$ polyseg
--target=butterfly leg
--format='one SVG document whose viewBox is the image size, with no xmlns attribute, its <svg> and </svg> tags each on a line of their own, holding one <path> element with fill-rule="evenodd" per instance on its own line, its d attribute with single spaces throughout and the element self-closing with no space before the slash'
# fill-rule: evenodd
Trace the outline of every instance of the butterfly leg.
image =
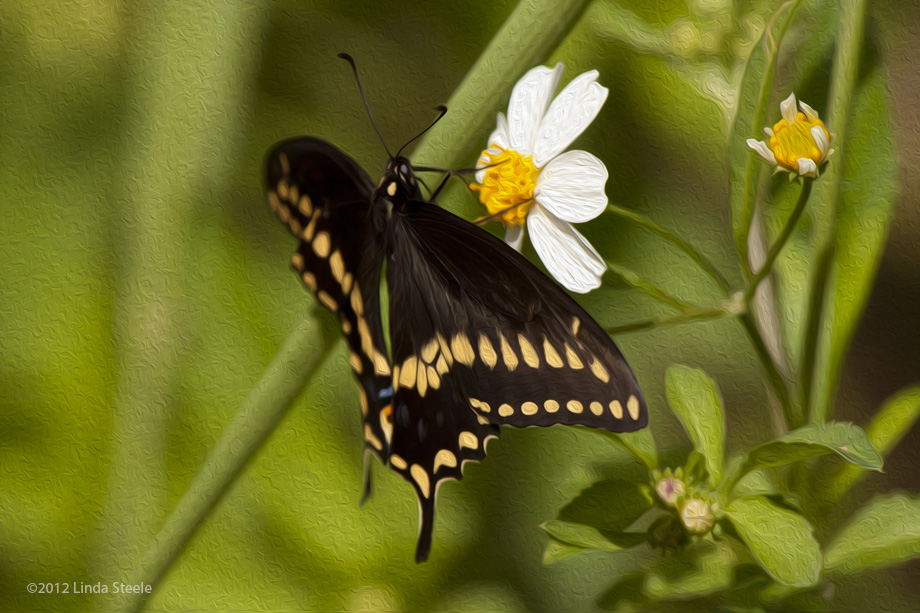
<svg viewBox="0 0 920 613">
<path fill-rule="evenodd" d="M 431 201 L 434 202 L 440 192 L 446 185 L 449 180 L 453 174 L 451 171 L 447 171 L 444 177 L 436 189 L 431 196 Z"/>
</svg>

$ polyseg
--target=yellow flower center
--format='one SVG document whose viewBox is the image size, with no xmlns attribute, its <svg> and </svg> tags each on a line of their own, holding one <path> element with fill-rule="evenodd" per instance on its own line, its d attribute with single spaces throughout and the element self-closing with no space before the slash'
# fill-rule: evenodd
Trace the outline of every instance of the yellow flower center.
<svg viewBox="0 0 920 613">
<path fill-rule="evenodd" d="M 818 167 L 825 158 L 810 130 L 815 126 L 819 126 L 824 133 L 826 139 L 831 138 L 821 119 L 810 119 L 803 112 L 798 112 L 794 123 L 790 124 L 783 118 L 773 126 L 774 135 L 769 140 L 770 147 L 773 151 L 778 164 L 796 172 L 798 168 L 798 158 L 806 158 L 812 160 Z"/>
<path fill-rule="evenodd" d="M 490 166 L 486 171 L 481 185 L 476 183 L 470 187 L 480 193 L 480 200 L 487 209 L 490 216 L 496 216 L 509 226 L 523 224 L 530 209 L 534 204 L 533 195 L 539 171 L 533 163 L 531 155 L 522 155 L 516 151 L 503 149 L 493 144 L 489 149 L 483 152 L 486 165 Z"/>
</svg>

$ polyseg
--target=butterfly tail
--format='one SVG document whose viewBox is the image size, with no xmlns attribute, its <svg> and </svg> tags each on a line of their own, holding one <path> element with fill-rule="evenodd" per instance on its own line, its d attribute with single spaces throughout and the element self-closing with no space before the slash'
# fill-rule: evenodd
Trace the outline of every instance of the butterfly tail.
<svg viewBox="0 0 920 613">
<path fill-rule="evenodd" d="M 434 524 L 434 513 L 435 503 L 434 498 L 425 498 L 419 495 L 420 517 L 419 535 L 415 559 L 417 563 L 425 562 L 428 558 L 431 549 L 433 528 Z"/>
<path fill-rule="evenodd" d="M 362 496 L 360 503 L 361 507 L 365 504 L 372 494 L 371 473 L 371 450 L 366 447 L 364 455 L 363 485 Z"/>
</svg>

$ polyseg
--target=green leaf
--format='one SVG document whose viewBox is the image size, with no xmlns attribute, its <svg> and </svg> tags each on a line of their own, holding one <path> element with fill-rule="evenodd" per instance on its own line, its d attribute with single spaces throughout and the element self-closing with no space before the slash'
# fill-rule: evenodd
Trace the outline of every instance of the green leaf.
<svg viewBox="0 0 920 613">
<path fill-rule="evenodd" d="M 730 185 L 730 199 L 735 243 L 742 265 L 746 270 L 749 265 L 748 254 L 748 236 L 752 220 L 758 180 L 764 165 L 746 144 L 747 138 L 764 139 L 763 128 L 767 126 L 768 105 L 772 88 L 777 54 L 786 31 L 799 5 L 797 0 L 794 5 L 774 22 L 772 28 L 766 31 L 752 50 L 742 80 L 737 103 L 738 111 L 729 137 L 731 166 Z M 768 50 L 768 43 L 771 39 L 774 43 Z"/>
<path fill-rule="evenodd" d="M 780 583 L 798 587 L 812 586 L 817 582 L 822 564 L 821 552 L 812 532 L 812 527 L 806 519 L 797 513 L 775 506 L 762 495 L 733 500 L 725 511 L 742 540 L 746 543 L 754 557 L 767 572 Z"/>
<path fill-rule="evenodd" d="M 564 543 L 550 537 L 543 555 L 543 564 L 552 564 L 574 556 L 585 551 L 584 548 Z"/>
<path fill-rule="evenodd" d="M 920 556 L 920 497 L 900 493 L 878 498 L 859 511 L 849 525 L 842 529 L 828 547 L 825 558 L 827 571 L 837 574 L 852 574 L 866 570 L 885 567 Z"/>
<path fill-rule="evenodd" d="M 624 550 L 647 541 L 647 535 L 640 533 L 625 533 L 614 535 L 610 538 L 593 527 L 559 520 L 551 520 L 544 523 L 542 527 L 552 538 L 564 544 L 578 548 L 612 552 Z"/>
<path fill-rule="evenodd" d="M 606 534 L 618 533 L 625 530 L 653 505 L 639 489 L 635 479 L 613 478 L 598 481 L 584 490 L 564 507 L 556 518 L 565 522 L 591 526 Z"/>
<path fill-rule="evenodd" d="M 669 366 L 666 376 L 667 397 L 672 408 L 685 427 L 696 449 L 704 456 L 709 474 L 709 484 L 714 487 L 721 481 L 724 463 L 723 415 L 721 399 L 715 383 L 703 371 L 680 365 Z"/>
<path fill-rule="evenodd" d="M 897 187 L 897 167 L 888 80 L 882 68 L 876 67 L 864 79 L 857 93 L 848 128 L 844 155 L 841 181 L 846 189 L 841 189 L 837 209 L 835 245 L 830 272 L 830 284 L 822 317 L 821 334 L 815 369 L 812 422 L 824 421 L 836 392 L 845 355 L 872 288 L 893 217 Z"/>
<path fill-rule="evenodd" d="M 787 434 L 780 438 L 757 447 L 750 452 L 747 462 L 742 466 L 739 477 L 749 472 L 769 467 L 787 464 L 831 453 L 835 453 L 852 464 L 873 470 L 881 470 L 883 463 L 882 458 L 862 429 L 848 422 L 827 423 L 805 426 Z"/>
<path fill-rule="evenodd" d="M 920 386 L 911 386 L 899 392 L 885 402 L 868 427 L 867 434 L 869 441 L 885 457 L 914 425 L 920 415 Z M 828 494 L 825 499 L 832 503 L 840 499 L 866 473 L 857 466 L 846 465 L 834 478 L 828 488 Z"/>
<path fill-rule="evenodd" d="M 616 433 L 603 430 L 592 429 L 591 431 L 607 438 L 624 449 L 648 468 L 653 469 L 658 468 L 658 457 L 657 450 L 651 430 L 648 427 L 638 431 L 629 433 Z"/>
</svg>

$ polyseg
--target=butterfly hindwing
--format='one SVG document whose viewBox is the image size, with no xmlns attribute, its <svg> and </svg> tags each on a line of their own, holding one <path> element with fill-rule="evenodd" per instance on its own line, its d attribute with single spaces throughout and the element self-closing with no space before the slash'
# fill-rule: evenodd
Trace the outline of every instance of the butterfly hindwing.
<svg viewBox="0 0 920 613">
<path fill-rule="evenodd" d="M 460 470 L 443 470 L 443 460 L 464 452 L 461 436 L 475 452 L 464 459 L 482 460 L 486 441 L 502 424 L 519 427 L 578 424 L 620 432 L 639 430 L 648 423 L 645 402 L 635 378 L 617 347 L 599 325 L 570 297 L 526 259 L 494 236 L 428 202 L 409 202 L 403 214 L 395 213 L 387 272 L 391 308 L 390 323 L 394 367 L 395 415 L 392 451 L 406 466 L 391 465 L 415 486 L 422 510 L 418 554 L 423 560 L 430 537 L 437 484 L 445 478 L 462 478 Z"/>
<path fill-rule="evenodd" d="M 291 263 L 304 283 L 316 296 L 318 301 L 337 316 L 349 349 L 349 361 L 362 389 L 361 405 L 364 418 L 364 432 L 367 448 L 385 462 L 389 454 L 386 427 L 392 397 L 391 374 L 380 315 L 379 288 L 383 251 L 370 224 L 370 202 L 374 186 L 366 172 L 353 160 L 335 147 L 319 139 L 303 137 L 280 142 L 269 154 L 267 162 L 268 199 L 272 208 L 300 241 Z"/>
</svg>

